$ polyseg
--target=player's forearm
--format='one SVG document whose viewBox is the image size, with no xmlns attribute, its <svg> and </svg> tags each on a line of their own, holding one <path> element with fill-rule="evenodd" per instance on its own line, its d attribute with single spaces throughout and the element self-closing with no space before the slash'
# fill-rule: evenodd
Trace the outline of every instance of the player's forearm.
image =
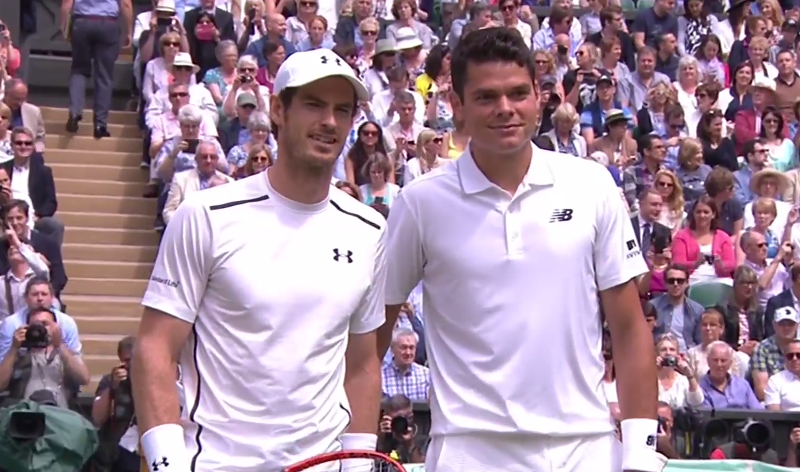
<svg viewBox="0 0 800 472">
<path fill-rule="evenodd" d="M 377 330 L 377 353 L 380 360 L 385 356 L 389 348 L 393 331 L 401 310 L 401 305 L 386 305 L 385 323 Z"/>
<path fill-rule="evenodd" d="M 658 400 L 658 390 L 655 354 L 652 345 L 652 335 L 648 330 L 644 319 L 634 321 L 631 317 L 627 317 L 633 321 L 611 328 L 613 343 L 613 358 L 616 369 L 617 385 L 622 419 L 639 418 L 648 418 L 655 419 Z"/>
<path fill-rule="evenodd" d="M 344 384 L 352 414 L 352 420 L 347 432 L 352 433 L 376 434 L 379 421 L 381 394 L 380 360 L 372 355 L 370 359 L 365 359 L 357 369 L 347 371 Z"/>
<path fill-rule="evenodd" d="M 154 345 L 145 339 L 140 339 L 137 345 L 134 358 L 131 366 L 132 372 L 132 388 L 136 409 L 137 421 L 141 432 L 166 424 L 178 424 L 180 407 L 175 382 L 177 366 L 176 361 L 165 346 Z"/>
</svg>

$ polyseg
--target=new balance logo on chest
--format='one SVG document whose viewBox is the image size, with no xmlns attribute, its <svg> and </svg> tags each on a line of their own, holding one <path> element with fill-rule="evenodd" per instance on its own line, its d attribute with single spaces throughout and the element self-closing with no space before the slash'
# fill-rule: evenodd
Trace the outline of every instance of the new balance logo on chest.
<svg viewBox="0 0 800 472">
<path fill-rule="evenodd" d="M 573 215 L 573 209 L 557 209 L 552 212 L 549 221 L 550 223 L 571 221 Z"/>
</svg>

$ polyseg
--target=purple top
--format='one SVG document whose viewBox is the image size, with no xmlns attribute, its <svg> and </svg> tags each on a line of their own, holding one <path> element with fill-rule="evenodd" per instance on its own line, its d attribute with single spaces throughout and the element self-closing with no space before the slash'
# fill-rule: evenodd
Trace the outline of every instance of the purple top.
<svg viewBox="0 0 800 472">
<path fill-rule="evenodd" d="M 728 374 L 728 382 L 723 392 L 720 391 L 711 384 L 708 373 L 700 379 L 699 385 L 704 394 L 703 406 L 715 409 L 740 409 L 763 410 L 764 408 L 756 397 L 752 389 L 746 380 L 740 377 Z"/>
</svg>

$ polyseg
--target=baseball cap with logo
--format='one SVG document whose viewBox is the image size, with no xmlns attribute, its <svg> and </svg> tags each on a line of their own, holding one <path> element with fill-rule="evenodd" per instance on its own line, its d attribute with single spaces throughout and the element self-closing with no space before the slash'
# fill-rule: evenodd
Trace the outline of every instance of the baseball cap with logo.
<svg viewBox="0 0 800 472">
<path fill-rule="evenodd" d="M 370 97 L 365 85 L 358 79 L 350 65 L 338 55 L 327 49 L 317 49 L 312 51 L 297 52 L 287 57 L 278 70 L 273 87 L 273 94 L 277 95 L 286 88 L 298 88 L 329 77 L 343 77 L 350 81 L 354 88 L 359 101 L 367 101 Z"/>
<path fill-rule="evenodd" d="M 794 308 L 789 306 L 779 307 L 781 308 L 776 309 L 774 316 L 774 321 L 777 323 L 785 320 L 789 320 L 795 323 L 799 323 L 800 319 L 797 312 Z"/>
<path fill-rule="evenodd" d="M 786 30 L 791 28 L 798 29 L 798 22 L 795 20 L 790 18 L 785 21 L 782 25 L 782 30 Z"/>
</svg>

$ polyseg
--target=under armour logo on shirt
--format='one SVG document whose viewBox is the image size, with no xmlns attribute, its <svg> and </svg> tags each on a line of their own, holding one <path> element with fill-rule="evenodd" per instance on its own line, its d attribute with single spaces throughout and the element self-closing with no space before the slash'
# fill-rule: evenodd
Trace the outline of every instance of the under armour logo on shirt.
<svg viewBox="0 0 800 472">
<path fill-rule="evenodd" d="M 572 220 L 573 210 L 571 209 L 557 209 L 552 212 L 549 222 L 551 223 L 556 222 L 563 222 Z"/>
<path fill-rule="evenodd" d="M 333 259 L 336 261 L 345 261 L 348 263 L 352 263 L 353 261 L 352 257 L 354 252 L 348 250 L 343 252 L 339 249 L 333 249 L 334 254 Z"/>
<path fill-rule="evenodd" d="M 151 465 L 152 470 L 153 472 L 157 472 L 163 468 L 168 468 L 170 464 L 169 463 L 166 457 L 162 457 L 161 461 L 154 461 Z"/>
<path fill-rule="evenodd" d="M 322 56 L 321 59 L 321 63 L 324 64 L 328 64 L 329 62 L 329 60 L 327 56 Z M 335 60 L 335 62 L 337 66 L 341 66 L 342 64 L 340 58 L 336 57 Z"/>
</svg>

